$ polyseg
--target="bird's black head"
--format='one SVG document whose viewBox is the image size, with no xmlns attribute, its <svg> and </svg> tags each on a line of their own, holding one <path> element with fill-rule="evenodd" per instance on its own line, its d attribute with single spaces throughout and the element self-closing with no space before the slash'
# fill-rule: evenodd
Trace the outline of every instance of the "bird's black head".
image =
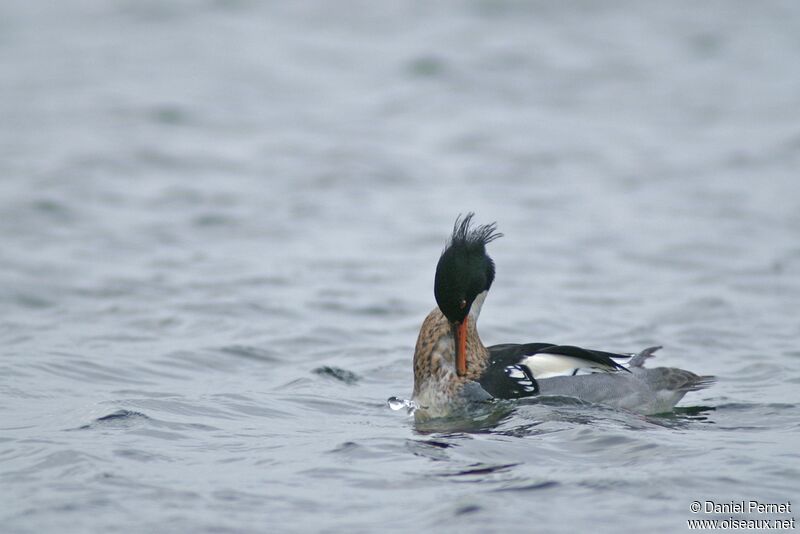
<svg viewBox="0 0 800 534">
<path fill-rule="evenodd" d="M 435 298 L 440 309 L 450 322 L 458 324 L 462 323 L 468 314 L 475 298 L 481 293 L 490 289 L 495 273 L 494 263 L 486 253 L 485 245 L 503 235 L 496 232 L 496 223 L 470 228 L 474 213 L 469 213 L 464 217 L 459 216 L 454 225 L 453 233 L 439 260 L 436 271 L 434 288 Z"/>
</svg>

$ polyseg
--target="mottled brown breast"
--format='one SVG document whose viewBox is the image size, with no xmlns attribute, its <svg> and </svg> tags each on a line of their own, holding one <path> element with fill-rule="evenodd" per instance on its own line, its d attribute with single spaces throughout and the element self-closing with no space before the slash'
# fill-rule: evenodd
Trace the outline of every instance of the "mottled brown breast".
<svg viewBox="0 0 800 534">
<path fill-rule="evenodd" d="M 467 354 L 467 375 L 463 377 L 458 376 L 455 371 L 455 341 L 449 322 L 437 307 L 423 321 L 417 341 L 414 357 L 414 374 L 415 380 L 414 395 L 420 394 L 421 383 L 440 382 L 439 387 L 444 391 L 451 391 L 459 389 L 466 381 L 479 379 L 488 363 L 489 353 L 482 343 L 478 335 L 475 322 L 472 317 L 468 317 Z"/>
</svg>

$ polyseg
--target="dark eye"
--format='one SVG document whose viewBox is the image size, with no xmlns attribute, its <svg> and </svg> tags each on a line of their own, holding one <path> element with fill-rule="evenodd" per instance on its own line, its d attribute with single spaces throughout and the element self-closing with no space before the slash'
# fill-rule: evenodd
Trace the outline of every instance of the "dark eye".
<svg viewBox="0 0 800 534">
<path fill-rule="evenodd" d="M 466 300 L 462 299 L 459 304 L 461 310 L 465 308 L 467 304 Z"/>
</svg>

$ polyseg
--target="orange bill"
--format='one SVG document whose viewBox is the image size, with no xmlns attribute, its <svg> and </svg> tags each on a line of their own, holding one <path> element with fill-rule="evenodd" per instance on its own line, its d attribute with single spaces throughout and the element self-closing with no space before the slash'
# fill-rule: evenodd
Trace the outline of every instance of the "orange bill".
<svg viewBox="0 0 800 534">
<path fill-rule="evenodd" d="M 456 341 L 456 364 L 457 374 L 460 376 L 465 376 L 467 371 L 466 347 L 467 343 L 467 332 L 468 318 L 466 318 L 460 323 L 456 323 L 455 333 Z"/>
</svg>

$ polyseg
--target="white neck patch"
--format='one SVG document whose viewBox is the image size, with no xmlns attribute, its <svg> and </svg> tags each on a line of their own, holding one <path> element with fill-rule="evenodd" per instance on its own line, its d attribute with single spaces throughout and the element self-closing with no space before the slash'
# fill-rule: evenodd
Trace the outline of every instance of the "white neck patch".
<svg viewBox="0 0 800 534">
<path fill-rule="evenodd" d="M 480 314 L 483 303 L 489 290 L 485 290 L 477 295 L 474 300 L 470 308 L 469 315 L 473 317 L 476 322 Z"/>
</svg>

